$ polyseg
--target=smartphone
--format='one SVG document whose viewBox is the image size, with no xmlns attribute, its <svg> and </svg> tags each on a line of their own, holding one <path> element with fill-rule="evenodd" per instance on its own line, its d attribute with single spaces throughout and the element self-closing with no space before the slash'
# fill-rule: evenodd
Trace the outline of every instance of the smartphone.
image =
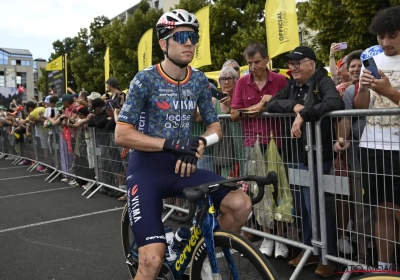
<svg viewBox="0 0 400 280">
<path fill-rule="evenodd" d="M 214 88 L 211 88 L 212 97 L 217 98 L 215 99 L 221 100 L 223 98 L 227 96 L 227 95 L 223 93 L 224 92 L 218 90 Z"/>
<path fill-rule="evenodd" d="M 339 43 L 339 49 L 342 50 L 347 49 L 347 42 L 343 42 Z"/>
<path fill-rule="evenodd" d="M 374 60 L 373 57 L 371 57 L 363 61 L 363 63 L 364 67 L 370 71 L 374 77 L 374 78 L 381 79 L 381 77 L 378 72 L 378 69 Z"/>
<path fill-rule="evenodd" d="M 51 109 L 51 111 L 50 118 L 54 118 L 55 116 L 55 109 Z"/>
</svg>

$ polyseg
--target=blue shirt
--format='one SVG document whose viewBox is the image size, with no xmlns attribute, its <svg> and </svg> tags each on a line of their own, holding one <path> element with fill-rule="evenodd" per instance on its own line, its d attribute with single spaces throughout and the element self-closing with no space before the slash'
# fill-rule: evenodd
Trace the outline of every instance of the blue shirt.
<svg viewBox="0 0 400 280">
<path fill-rule="evenodd" d="M 191 67 L 187 67 L 187 76 L 181 81 L 172 80 L 162 69 L 159 63 L 139 72 L 131 82 L 126 101 L 122 108 L 118 119 L 118 123 L 132 125 L 136 127 L 138 131 L 150 136 L 167 139 L 183 139 L 191 136 L 192 119 L 195 111 L 198 105 L 203 122 L 207 126 L 218 121 L 218 115 L 212 103 L 212 98 L 209 83 L 205 75 L 196 69 Z"/>
</svg>

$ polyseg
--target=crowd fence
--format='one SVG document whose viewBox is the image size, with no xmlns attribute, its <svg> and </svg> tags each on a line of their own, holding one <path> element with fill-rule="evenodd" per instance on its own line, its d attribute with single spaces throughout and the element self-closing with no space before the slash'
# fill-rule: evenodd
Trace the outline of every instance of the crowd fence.
<svg viewBox="0 0 400 280">
<path fill-rule="evenodd" d="M 399 260 L 397 252 L 400 236 L 395 220 L 399 210 L 390 205 L 379 206 L 380 211 L 384 211 L 384 220 L 379 225 L 386 224 L 387 230 L 377 233 L 374 226 L 376 219 L 377 207 L 373 203 L 364 201 L 363 194 L 371 176 L 383 178 L 385 183 L 400 180 L 398 165 L 383 173 L 373 166 L 361 166 L 366 164 L 361 158 L 359 144 L 365 123 L 385 123 L 398 130 L 392 132 L 399 137 L 400 109 L 376 109 L 336 111 L 323 116 L 317 123 L 308 122 L 303 124 L 302 137 L 295 139 L 290 134 L 295 114 L 262 114 L 257 118 L 233 122 L 228 114 L 218 115 L 224 136 L 217 145 L 207 148 L 197 167 L 215 172 L 226 178 L 250 175 L 265 175 L 270 171 L 276 171 L 279 179 L 278 194 L 273 194 L 273 188 L 269 186 L 261 203 L 253 206 L 253 216 L 242 231 L 305 251 L 290 279 L 297 279 L 310 254 L 319 255 L 323 265 L 331 261 L 343 266 L 336 266 L 336 272 L 343 273 L 342 279 L 349 279 L 353 267 L 365 270 L 375 267 L 382 258 L 396 265 Z M 31 136 L 17 141 L 6 127 L 2 127 L 0 141 L 0 159 L 5 157 L 13 159 L 12 165 L 22 164 L 23 160 L 31 162 L 28 171 L 32 172 L 40 166 L 46 167 L 49 174 L 45 179 L 49 184 L 58 178 L 74 179 L 79 185 L 86 185 L 82 195 L 89 199 L 102 189 L 126 193 L 126 172 L 129 159 L 129 151 L 116 146 L 113 133 L 105 129 L 79 128 L 68 134 L 57 126 L 50 129 L 32 127 Z M 164 206 L 170 210 L 162 220 L 168 219 L 176 209 L 187 214 L 187 201 L 181 198 L 167 198 Z M 349 148 L 341 153 L 334 152 L 336 130 L 347 131 L 347 140 Z M 249 182 L 241 182 L 242 190 L 251 195 L 257 195 L 256 184 Z M 192 124 L 192 135 L 202 135 L 206 128 L 200 122 Z M 400 162 L 399 149 L 388 160 Z M 383 141 L 382 135 L 374 135 L 373 145 L 380 146 L 376 139 Z M 388 170 L 387 162 L 375 162 L 375 166 L 385 166 Z M 399 147 L 398 141 L 394 146 Z"/>
</svg>

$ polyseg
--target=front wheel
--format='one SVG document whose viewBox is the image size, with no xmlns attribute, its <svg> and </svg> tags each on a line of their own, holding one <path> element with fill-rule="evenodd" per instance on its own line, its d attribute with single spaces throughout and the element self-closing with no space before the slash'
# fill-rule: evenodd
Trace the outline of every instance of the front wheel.
<svg viewBox="0 0 400 280">
<path fill-rule="evenodd" d="M 214 233 L 214 239 L 217 261 L 220 272 L 221 279 L 234 279 L 231 270 L 223 253 L 221 248 L 226 248 L 230 250 L 240 280 L 247 279 L 272 279 L 279 279 L 279 278 L 269 262 L 263 254 L 250 242 L 245 239 L 240 235 L 229 231 L 219 230 Z M 190 274 L 192 280 L 199 280 L 214 279 L 211 270 L 207 254 L 204 238 L 202 238 L 197 245 L 192 256 Z"/>
</svg>

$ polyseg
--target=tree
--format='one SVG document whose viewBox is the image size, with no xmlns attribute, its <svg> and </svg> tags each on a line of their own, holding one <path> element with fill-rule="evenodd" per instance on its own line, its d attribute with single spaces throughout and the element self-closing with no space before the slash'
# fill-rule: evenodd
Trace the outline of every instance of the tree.
<svg viewBox="0 0 400 280">
<path fill-rule="evenodd" d="M 137 51 L 139 42 L 142 36 L 148 29 L 153 28 L 152 62 L 153 64 L 161 62 L 163 58 L 163 54 L 159 46 L 155 26 L 158 20 L 164 12 L 162 10 L 152 9 L 147 1 L 142 0 L 133 14 L 127 21 L 125 24 L 120 20 L 116 20 L 108 26 L 103 28 L 101 32 L 105 42 L 110 48 L 110 75 L 116 78 L 121 86 L 121 89 L 128 88 L 129 85 L 134 76 L 138 71 L 138 58 Z"/>
<path fill-rule="evenodd" d="M 367 31 L 371 20 L 378 11 L 389 6 L 400 3 L 400 0 L 383 0 L 379 1 L 367 0 L 362 1 L 354 0 L 310 0 L 312 1 L 297 3 L 298 11 L 298 17 L 299 21 L 304 23 L 306 27 L 319 32 L 310 44 L 316 51 L 317 57 L 327 64 L 329 60 L 329 51 L 332 42 L 347 42 L 348 49 L 340 53 L 338 58 L 354 50 L 360 49 L 364 49 L 377 44 L 376 38 Z"/>
<path fill-rule="evenodd" d="M 47 79 L 46 70 L 45 68 L 40 68 L 39 71 L 41 72 L 41 76 L 37 79 L 36 83 L 36 87 L 40 93 L 45 94 L 47 92 L 46 77 Z"/>
<path fill-rule="evenodd" d="M 77 45 L 70 55 L 69 61 L 71 65 L 71 69 L 74 75 L 77 86 L 77 88 L 89 91 L 104 92 L 105 87 L 104 85 L 105 81 L 104 74 L 104 57 L 106 49 L 106 45 L 101 34 L 101 29 L 105 26 L 109 25 L 110 21 L 107 17 L 102 16 L 100 17 L 96 17 L 90 25 L 89 30 L 85 28 L 81 29 L 77 37 Z"/>
<path fill-rule="evenodd" d="M 68 55 L 72 53 L 72 51 L 76 48 L 78 40 L 78 38 L 76 37 L 67 37 L 62 41 L 58 40 L 54 42 L 53 43 L 53 48 L 55 52 L 54 53 L 52 52 L 49 58 L 49 62 L 53 60 L 62 55 L 68 54 Z M 67 60 L 67 66 L 68 86 L 72 88 L 76 89 L 77 87 L 75 80 L 74 73 L 72 72 L 70 62 L 69 64 Z M 47 88 L 44 92 L 42 93 L 47 93 Z"/>
</svg>

